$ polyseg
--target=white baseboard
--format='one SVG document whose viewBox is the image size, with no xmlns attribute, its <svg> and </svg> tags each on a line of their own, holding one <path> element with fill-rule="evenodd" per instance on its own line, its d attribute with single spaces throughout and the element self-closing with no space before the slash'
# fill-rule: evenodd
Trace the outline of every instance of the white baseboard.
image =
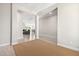
<svg viewBox="0 0 79 59">
<path fill-rule="evenodd" d="M 11 44 L 14 45 L 21 43 L 18 41 L 14 42 Z M 31 41 L 36 40 L 34 39 L 32 40 L 28 40 Z"/>
<path fill-rule="evenodd" d="M 18 44 L 18 42 L 13 42 L 12 45 L 14 45 Z"/>
<path fill-rule="evenodd" d="M 56 39 L 56 36 L 50 35 L 45 35 L 47 34 L 42 35 L 41 33 L 40 37 L 45 37 L 51 39 Z"/>
<path fill-rule="evenodd" d="M 10 43 L 2 43 L 4 44 L 0 44 L 0 47 L 5 46 L 10 46 Z M 16 41 L 12 42 L 12 45 L 15 45 L 21 43 L 19 41 Z M 20 40 L 24 38 L 19 38 L 21 39 L 17 39 Z M 31 41 L 33 40 L 28 40 Z"/>
<path fill-rule="evenodd" d="M 79 48 L 73 47 L 66 45 L 58 43 L 57 45 L 63 47 L 76 51 L 78 51 L 79 53 Z"/>
<path fill-rule="evenodd" d="M 3 43 L 5 44 L 0 44 L 0 48 L 2 46 L 9 46 L 11 44 L 9 43 Z"/>
<path fill-rule="evenodd" d="M 5 46 L 10 46 L 10 43 L 2 43 L 4 44 L 0 44 L 0 47 Z M 18 42 L 13 42 L 12 45 L 18 44 Z"/>
</svg>

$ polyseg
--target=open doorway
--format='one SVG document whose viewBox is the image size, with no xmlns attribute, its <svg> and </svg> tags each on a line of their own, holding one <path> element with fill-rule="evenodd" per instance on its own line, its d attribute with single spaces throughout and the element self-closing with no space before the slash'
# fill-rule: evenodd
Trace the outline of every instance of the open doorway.
<svg viewBox="0 0 79 59">
<path fill-rule="evenodd" d="M 17 28 L 17 34 L 18 32 L 17 37 L 21 37 L 17 39 L 19 40 L 17 41 L 22 42 L 26 42 L 32 40 L 36 39 L 35 38 L 35 16 L 20 10 L 18 10 L 17 15 L 17 25 L 18 23 Z"/>
<path fill-rule="evenodd" d="M 57 8 L 55 9 L 44 15 L 44 16 L 40 18 L 39 25 L 40 25 L 39 28 L 39 35 L 41 40 L 47 41 L 52 43 L 57 44 Z"/>
</svg>

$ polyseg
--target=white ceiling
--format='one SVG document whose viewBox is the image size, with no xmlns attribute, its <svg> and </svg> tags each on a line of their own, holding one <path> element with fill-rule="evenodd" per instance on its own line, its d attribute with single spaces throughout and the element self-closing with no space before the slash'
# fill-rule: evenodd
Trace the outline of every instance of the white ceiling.
<svg viewBox="0 0 79 59">
<path fill-rule="evenodd" d="M 49 18 L 53 16 L 57 15 L 57 8 L 53 10 L 42 16 L 41 18 Z"/>
<path fill-rule="evenodd" d="M 21 13 L 22 17 L 23 17 L 30 20 L 34 18 L 36 16 L 26 13 Z"/>
<path fill-rule="evenodd" d="M 36 13 L 46 8 L 55 4 L 56 3 L 18 3 L 17 5 L 21 7 L 23 7 L 30 11 L 34 13 Z"/>
</svg>

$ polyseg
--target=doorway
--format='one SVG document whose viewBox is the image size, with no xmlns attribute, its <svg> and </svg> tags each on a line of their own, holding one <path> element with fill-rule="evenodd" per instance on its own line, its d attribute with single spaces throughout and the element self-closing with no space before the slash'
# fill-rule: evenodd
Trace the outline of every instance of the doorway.
<svg viewBox="0 0 79 59">
<path fill-rule="evenodd" d="M 36 39 L 35 38 L 35 16 L 28 13 L 24 11 L 18 10 L 17 17 L 17 31 L 18 35 L 17 33 L 17 38 L 19 42 L 26 42 L 32 40 Z"/>
<path fill-rule="evenodd" d="M 41 40 L 47 41 L 51 43 L 57 44 L 57 8 L 55 9 L 44 15 L 44 16 L 40 18 L 39 25 L 40 23 L 39 30 L 39 35 Z"/>
</svg>

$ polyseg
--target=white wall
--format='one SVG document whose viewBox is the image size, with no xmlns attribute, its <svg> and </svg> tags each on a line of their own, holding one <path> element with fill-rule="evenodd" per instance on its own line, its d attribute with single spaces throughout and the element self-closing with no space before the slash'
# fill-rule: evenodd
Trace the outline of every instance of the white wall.
<svg viewBox="0 0 79 59">
<path fill-rule="evenodd" d="M 3 44 L 10 43 L 10 4 L 8 3 L 9 4 L 3 3 L 1 4 L 0 2 L 0 44 Z"/>
<path fill-rule="evenodd" d="M 68 47 L 72 49 L 79 50 L 79 29 L 78 31 L 79 25 L 78 27 L 79 23 L 78 25 L 79 19 L 79 4 L 59 4 L 58 9 L 58 43 L 59 45 Z"/>
<path fill-rule="evenodd" d="M 17 10 L 15 5 L 13 3 L 12 6 L 12 42 L 16 42 L 17 40 Z"/>
<path fill-rule="evenodd" d="M 21 13 L 19 11 L 19 6 L 18 8 L 17 4 L 12 4 L 12 41 L 13 43 L 19 41 L 19 39 L 23 39 L 22 31 L 22 27 L 21 20 L 22 22 L 21 17 Z"/>
<path fill-rule="evenodd" d="M 18 41 L 19 39 L 23 39 L 23 27 L 22 23 L 23 19 L 22 20 L 21 12 L 17 11 L 17 20 L 16 18 L 17 22 L 17 37 Z"/>
<path fill-rule="evenodd" d="M 41 36 L 46 37 L 53 40 L 54 41 L 56 41 L 57 35 L 56 36 L 57 30 L 57 15 L 56 14 L 54 15 L 49 16 L 49 15 L 42 18 L 42 20 L 41 18 L 39 23 L 40 25 L 39 29 L 40 33 L 39 31 L 40 35 Z"/>
<path fill-rule="evenodd" d="M 23 26 L 26 27 L 24 26 L 31 27 L 33 29 L 35 29 L 35 16 L 33 15 L 31 15 L 27 13 L 22 13 L 21 16 L 22 16 Z"/>
</svg>

